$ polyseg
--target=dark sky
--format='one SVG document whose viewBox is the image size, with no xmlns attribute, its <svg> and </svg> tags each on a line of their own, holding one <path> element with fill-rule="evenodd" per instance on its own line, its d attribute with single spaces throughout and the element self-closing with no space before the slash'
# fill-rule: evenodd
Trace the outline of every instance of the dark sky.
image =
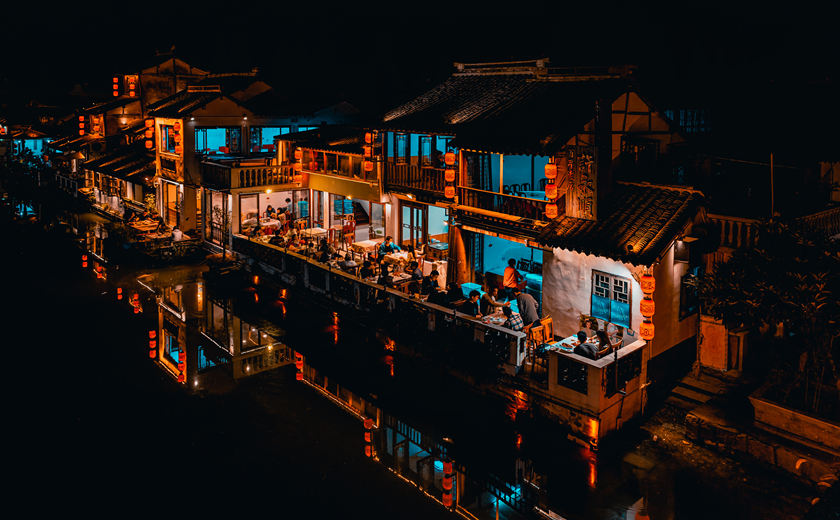
<svg viewBox="0 0 840 520">
<path fill-rule="evenodd" d="M 605 2 L 592 7 L 567 7 L 555 2 L 550 10 L 516 2 L 473 9 L 452 7 L 456 2 L 347 3 L 342 9 L 314 2 L 274 3 L 267 9 L 248 2 L 192 3 L 188 8 L 161 2 L 112 2 L 99 7 L 92 3 L 68 2 L 59 6 L 16 0 L 0 13 L 5 52 L 0 71 L 0 87 L 6 97 L 68 91 L 74 83 L 87 83 L 89 88 L 101 88 L 106 96 L 112 72 L 133 70 L 153 59 L 154 52 L 175 45 L 178 57 L 213 71 L 248 70 L 256 65 L 280 89 L 341 95 L 361 104 L 387 106 L 423 90 L 448 75 L 454 61 L 549 57 L 553 65 L 595 65 L 633 63 L 640 67 L 640 75 L 663 104 L 703 102 L 704 98 L 770 81 L 810 82 L 837 77 L 840 45 L 827 12 L 778 13 L 765 8 L 707 4 L 689 9 L 676 5 L 696 2 L 659 2 L 640 7 L 623 2 Z"/>
</svg>

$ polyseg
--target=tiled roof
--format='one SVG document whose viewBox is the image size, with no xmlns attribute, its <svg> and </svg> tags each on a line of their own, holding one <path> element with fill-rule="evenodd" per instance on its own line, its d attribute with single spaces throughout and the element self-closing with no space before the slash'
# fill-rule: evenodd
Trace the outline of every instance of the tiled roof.
<svg viewBox="0 0 840 520">
<path fill-rule="evenodd" d="M 696 215 L 702 196 L 698 191 L 646 184 L 618 183 L 605 203 L 599 205 L 599 217 L 596 222 L 567 216 L 558 217 L 539 234 L 538 241 L 546 246 L 563 248 L 582 253 L 607 257 L 637 265 L 649 265 L 654 262 L 677 236 L 685 225 Z"/>
<path fill-rule="evenodd" d="M 96 114 L 103 113 L 116 108 L 135 102 L 139 102 L 141 100 L 136 97 L 122 97 L 109 101 L 98 103 L 90 107 L 81 110 L 81 113 L 86 114 Z"/>
<path fill-rule="evenodd" d="M 594 117 L 596 101 L 604 97 L 612 100 L 628 87 L 626 81 L 615 79 L 557 81 L 528 74 L 495 74 L 489 75 L 456 73 L 435 88 L 388 112 L 383 119 L 383 129 L 456 134 L 456 142 L 459 147 L 506 153 L 548 154 L 557 149 Z"/>
<path fill-rule="evenodd" d="M 212 101 L 222 96 L 220 92 L 190 92 L 183 90 L 173 95 L 156 102 L 149 106 L 149 115 L 155 117 L 162 117 L 181 118 L 206 105 Z"/>
<path fill-rule="evenodd" d="M 153 177 L 155 172 L 154 159 L 140 147 L 136 145 L 117 148 L 118 149 L 96 159 L 84 163 L 83 167 L 103 174 L 129 180 L 135 180 L 128 178 L 134 176 L 149 177 Z"/>
<path fill-rule="evenodd" d="M 66 136 L 49 143 L 49 147 L 62 151 L 78 151 L 91 142 L 100 139 L 87 134 L 83 136 Z"/>
<path fill-rule="evenodd" d="M 295 142 L 295 146 L 322 151 L 362 155 L 363 138 L 364 132 L 361 128 L 338 125 L 329 125 L 317 129 L 280 135 L 280 140 Z"/>
</svg>

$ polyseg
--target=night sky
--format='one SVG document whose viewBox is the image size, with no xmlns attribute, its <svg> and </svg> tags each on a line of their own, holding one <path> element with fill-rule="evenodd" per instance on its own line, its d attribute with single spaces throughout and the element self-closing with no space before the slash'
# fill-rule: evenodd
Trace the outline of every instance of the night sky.
<svg viewBox="0 0 840 520">
<path fill-rule="evenodd" d="M 112 2 L 101 6 L 73 1 L 49 9 L 43 2 L 13 2 L 3 7 L 1 24 L 5 51 L 0 73 L 0 87 L 4 100 L 35 95 L 46 98 L 69 91 L 77 82 L 107 98 L 111 73 L 153 63 L 155 50 L 166 51 L 174 44 L 179 58 L 212 71 L 248 70 L 258 66 L 266 79 L 283 92 L 346 98 L 366 110 L 384 110 L 444 79 L 452 70 L 452 62 L 550 57 L 552 66 L 634 63 L 640 67 L 640 79 L 660 105 L 703 105 L 722 95 L 775 82 L 811 83 L 837 77 L 840 44 L 827 12 L 776 12 L 765 7 L 708 4 L 686 10 L 682 2 L 660 2 L 640 7 L 623 2 L 607 2 L 594 7 L 533 8 L 512 12 L 523 3 L 481 4 L 481 9 L 453 8 L 453 2 L 345 3 L 342 8 L 303 2 L 272 3 L 270 9 L 247 3 L 193 3 L 189 8 L 162 2 Z"/>
</svg>

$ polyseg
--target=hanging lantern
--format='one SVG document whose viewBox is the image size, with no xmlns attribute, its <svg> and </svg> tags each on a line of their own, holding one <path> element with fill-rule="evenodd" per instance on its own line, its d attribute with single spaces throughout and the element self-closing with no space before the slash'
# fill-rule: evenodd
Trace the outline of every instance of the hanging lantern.
<svg viewBox="0 0 840 520">
<path fill-rule="evenodd" d="M 641 338 L 647 341 L 653 340 L 654 336 L 655 328 L 653 323 L 650 320 L 646 320 L 640 324 L 639 330 Z"/>
<path fill-rule="evenodd" d="M 446 198 L 453 199 L 455 196 L 455 187 L 453 186 L 447 186 L 445 187 L 445 191 L 444 193 Z"/>
<path fill-rule="evenodd" d="M 156 331 L 154 330 L 150 330 L 149 333 L 149 338 L 152 339 L 156 338 Z"/>
<path fill-rule="evenodd" d="M 119 78 L 117 77 L 113 77 L 113 82 L 115 85 L 119 83 Z"/>
<path fill-rule="evenodd" d="M 368 160 L 365 160 L 363 164 L 365 173 L 366 172 L 371 172 L 373 169 L 373 162 Z"/>
<path fill-rule="evenodd" d="M 655 278 L 650 274 L 646 273 L 641 276 L 640 281 L 640 285 L 643 293 L 647 293 L 649 294 L 655 292 Z"/>
<path fill-rule="evenodd" d="M 93 127 L 93 131 L 98 133 L 100 130 L 100 125 L 96 124 Z"/>
<path fill-rule="evenodd" d="M 452 477 L 444 477 L 442 483 L 442 485 L 443 489 L 448 491 L 452 490 L 453 484 Z"/>
<path fill-rule="evenodd" d="M 303 373 L 301 372 L 297 372 L 296 375 L 296 380 L 298 381 L 302 381 L 303 379 Z"/>
<path fill-rule="evenodd" d="M 294 164 L 294 169 L 297 173 L 298 172 L 302 171 L 302 163 L 298 162 Z"/>
<path fill-rule="evenodd" d="M 80 129 L 79 131 L 79 135 L 82 136 L 84 136 L 84 132 L 85 133 L 83 129 Z"/>
<path fill-rule="evenodd" d="M 298 184 L 302 183 L 302 174 L 296 173 L 297 174 L 293 175 L 293 182 Z"/>
<path fill-rule="evenodd" d="M 654 315 L 655 311 L 655 304 L 653 299 L 649 298 L 645 298 L 640 301 L 640 311 L 643 317 L 650 318 Z"/>
<path fill-rule="evenodd" d="M 444 157 L 444 161 L 447 166 L 451 166 L 455 164 L 456 158 L 456 156 L 454 152 L 446 152 Z"/>
<path fill-rule="evenodd" d="M 177 154 L 181 154 L 182 152 L 182 146 L 180 145 L 176 145 L 175 148 L 175 153 Z"/>
<path fill-rule="evenodd" d="M 78 116 L 78 120 L 81 122 L 82 122 L 86 119 L 85 118 L 83 115 L 79 115 L 81 116 Z"/>
<path fill-rule="evenodd" d="M 182 142 L 182 138 L 181 134 L 175 134 L 174 139 L 175 143 L 181 144 L 180 143 Z"/>
<path fill-rule="evenodd" d="M 453 506 L 452 505 L 452 496 L 450 493 L 446 493 L 442 495 L 442 502 L 444 506 L 448 508 Z"/>
<path fill-rule="evenodd" d="M 445 172 L 445 178 L 446 182 L 454 182 L 455 180 L 456 175 L 456 171 L 453 169 L 446 169 Z"/>
<path fill-rule="evenodd" d="M 144 132 L 144 137 L 147 139 L 152 139 L 154 136 L 154 130 L 151 128 L 147 128 Z"/>
<path fill-rule="evenodd" d="M 370 146 L 363 146 L 363 151 L 364 157 L 371 157 L 372 155 L 372 147 Z"/>
<path fill-rule="evenodd" d="M 85 123 L 83 122 L 79 122 L 78 125 L 80 129 L 84 129 L 85 125 Z"/>
<path fill-rule="evenodd" d="M 145 143 L 145 148 L 149 150 L 151 150 L 154 146 L 154 144 L 152 140 L 146 140 Z"/>
<path fill-rule="evenodd" d="M 557 167 L 555 163 L 547 163 L 544 168 L 545 179 L 555 179 L 557 175 Z"/>
<path fill-rule="evenodd" d="M 558 210 L 557 205 L 553 203 L 549 203 L 548 205 L 547 203 L 545 210 L 545 214 L 548 219 L 553 219 L 557 217 L 558 215 Z"/>
<path fill-rule="evenodd" d="M 443 465 L 443 471 L 445 474 L 449 474 L 453 473 L 453 466 L 452 462 L 444 462 Z"/>
<path fill-rule="evenodd" d="M 556 198 L 557 196 L 557 188 L 556 184 L 550 183 L 552 184 L 546 184 L 545 189 L 545 195 L 547 199 L 552 200 Z"/>
<path fill-rule="evenodd" d="M 153 128 L 154 124 L 154 120 L 152 119 L 149 119 L 145 120 L 145 127 L 148 128 Z"/>
<path fill-rule="evenodd" d="M 173 130 L 176 132 L 180 132 L 181 128 L 181 124 L 180 121 L 175 121 L 173 124 Z"/>
<path fill-rule="evenodd" d="M 370 445 L 366 445 L 365 448 L 365 455 L 368 457 L 372 457 L 372 448 Z"/>
<path fill-rule="evenodd" d="M 299 161 L 302 159 L 303 155 L 302 149 L 298 148 L 297 147 L 294 151 L 294 156 L 295 160 Z"/>
<path fill-rule="evenodd" d="M 366 132 L 364 135 L 364 142 L 368 144 L 371 144 L 373 141 L 373 134 L 370 132 Z"/>
</svg>

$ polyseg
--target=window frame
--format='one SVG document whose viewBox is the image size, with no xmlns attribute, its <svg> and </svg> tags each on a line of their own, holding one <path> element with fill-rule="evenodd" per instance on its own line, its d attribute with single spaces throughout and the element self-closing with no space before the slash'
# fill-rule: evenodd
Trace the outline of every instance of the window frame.
<svg viewBox="0 0 840 520">
<path fill-rule="evenodd" d="M 603 271 L 592 269 L 590 293 L 590 311 L 588 315 L 601 319 L 618 326 L 632 329 L 633 315 L 632 308 L 632 279 Z M 593 296 L 606 297 L 596 293 L 596 276 L 601 276 L 606 277 L 609 281 L 609 294 L 608 298 L 611 302 L 610 309 L 610 314 L 608 318 L 594 314 Z M 626 302 L 628 306 L 628 318 L 626 324 L 620 323 L 613 321 L 612 308 L 612 302 L 623 303 L 625 302 L 614 298 L 616 285 L 615 280 L 625 282 L 627 286 Z"/>
</svg>

